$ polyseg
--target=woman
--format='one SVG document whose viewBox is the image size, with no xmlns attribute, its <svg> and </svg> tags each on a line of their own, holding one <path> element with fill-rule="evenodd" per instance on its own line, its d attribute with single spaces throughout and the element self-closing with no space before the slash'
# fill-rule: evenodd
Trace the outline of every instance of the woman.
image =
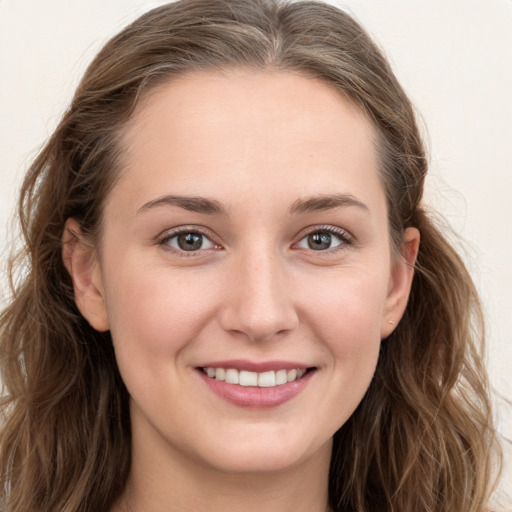
<svg viewBox="0 0 512 512">
<path fill-rule="evenodd" d="M 221 1 L 185 0 L 151 10 L 111 40 L 90 65 L 62 122 L 32 166 L 22 188 L 20 215 L 29 266 L 1 320 L 2 373 L 6 389 L 0 458 L 3 510 L 10 511 L 268 510 L 347 511 L 486 511 L 496 451 L 485 373 L 481 361 L 481 309 L 465 265 L 427 215 L 421 201 L 427 166 L 412 107 L 383 56 L 358 24 L 334 7 L 310 2 L 286 3 L 246 0 Z"/>
</svg>

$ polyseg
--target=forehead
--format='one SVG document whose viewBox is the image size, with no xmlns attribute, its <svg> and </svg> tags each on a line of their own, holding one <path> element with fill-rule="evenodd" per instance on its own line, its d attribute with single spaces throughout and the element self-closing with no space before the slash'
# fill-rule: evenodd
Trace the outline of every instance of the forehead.
<svg viewBox="0 0 512 512">
<path fill-rule="evenodd" d="M 248 194 L 257 199 L 257 192 L 287 191 L 292 196 L 301 195 L 303 189 L 307 189 L 308 194 L 334 192 L 352 192 L 356 189 L 364 196 L 370 182 L 379 187 L 375 131 L 370 121 L 354 103 L 333 88 L 320 81 L 294 73 L 241 71 L 192 73 L 181 76 L 160 86 L 141 101 L 123 134 L 125 178 L 132 183 L 132 192 L 143 201 L 158 193 L 204 194 L 209 184 L 215 184 L 217 193 L 233 191 L 240 195 Z"/>
</svg>

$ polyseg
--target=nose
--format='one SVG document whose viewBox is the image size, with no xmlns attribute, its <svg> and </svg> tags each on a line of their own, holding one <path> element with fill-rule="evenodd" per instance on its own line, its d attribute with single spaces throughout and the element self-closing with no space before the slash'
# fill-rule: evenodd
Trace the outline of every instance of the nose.
<svg viewBox="0 0 512 512">
<path fill-rule="evenodd" d="M 243 336 L 251 341 L 260 342 L 272 339 L 291 331 L 298 325 L 298 315 L 292 299 L 292 292 L 287 274 L 286 263 L 276 254 L 271 251 L 261 251 L 251 250 L 240 256 L 231 268 L 225 290 L 225 300 L 220 315 L 220 321 L 223 329 L 235 335 Z"/>
</svg>

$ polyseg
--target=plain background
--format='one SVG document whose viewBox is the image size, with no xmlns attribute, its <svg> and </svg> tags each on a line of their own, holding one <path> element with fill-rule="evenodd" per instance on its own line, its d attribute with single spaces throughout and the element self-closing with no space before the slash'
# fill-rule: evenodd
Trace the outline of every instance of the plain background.
<svg viewBox="0 0 512 512">
<path fill-rule="evenodd" d="M 512 0 L 348 0 L 332 2 L 355 15 L 383 47 L 403 85 L 420 113 L 430 151 L 431 169 L 427 184 L 426 201 L 444 215 L 461 238 L 458 242 L 481 293 L 487 313 L 489 346 L 488 367 L 495 388 L 499 427 L 504 436 L 512 439 L 512 417 L 510 403 L 512 393 L 512 212 Z M 17 240 L 15 232 L 6 228 L 13 211 L 21 177 L 35 155 L 58 122 L 86 66 L 107 39 L 143 12 L 165 2 L 149 0 L 0 0 L 0 259 L 4 270 L 8 246 Z M 0 302 L 5 301 L 5 278 L 2 274 Z M 504 481 L 503 488 L 512 491 L 511 484 Z"/>
</svg>

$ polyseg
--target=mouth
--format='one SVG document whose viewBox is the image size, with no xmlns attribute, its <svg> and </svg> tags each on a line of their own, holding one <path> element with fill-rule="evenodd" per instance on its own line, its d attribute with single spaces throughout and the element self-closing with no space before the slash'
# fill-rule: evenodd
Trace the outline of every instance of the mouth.
<svg viewBox="0 0 512 512">
<path fill-rule="evenodd" d="M 196 372 L 211 391 L 225 401 L 238 407 L 258 409 L 267 409 L 279 406 L 299 395 L 307 388 L 317 372 L 318 367 L 309 367 L 304 363 L 281 360 L 267 361 L 231 360 L 205 362 L 196 368 Z"/>
<path fill-rule="evenodd" d="M 294 368 L 288 369 L 284 368 L 260 372 L 245 370 L 238 370 L 234 368 L 214 367 L 209 366 L 198 368 L 210 379 L 244 387 L 249 387 L 270 388 L 282 386 L 299 380 L 305 377 L 305 375 L 315 370 L 315 367 L 303 368 Z"/>
</svg>

